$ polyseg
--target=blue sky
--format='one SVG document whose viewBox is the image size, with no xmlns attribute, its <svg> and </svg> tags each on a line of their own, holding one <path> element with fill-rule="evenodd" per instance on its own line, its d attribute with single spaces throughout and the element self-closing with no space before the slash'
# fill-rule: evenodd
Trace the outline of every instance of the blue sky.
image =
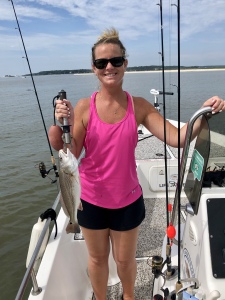
<svg viewBox="0 0 225 300">
<path fill-rule="evenodd" d="M 121 40 L 127 49 L 128 54 L 129 66 L 152 65 L 161 64 L 161 56 L 157 53 L 161 51 L 160 18 L 159 0 L 45 0 L 13 0 L 23 36 L 31 67 L 33 73 L 46 70 L 91 68 L 91 48 L 99 35 L 105 28 L 114 27 L 119 30 Z M 225 65 L 225 0 L 181 0 L 181 65 L 191 66 L 196 65 Z M 7 0 L 0 0 L 0 50 L 1 54 L 0 65 L 0 77 L 6 74 L 21 75 L 29 72 L 26 61 L 23 57 L 24 53 L 19 33 L 15 28 L 17 26 L 11 2 Z M 170 4 L 177 4 L 177 0 L 163 0 L 164 49 L 165 65 L 177 65 L 177 12 L 176 7 Z"/>
</svg>

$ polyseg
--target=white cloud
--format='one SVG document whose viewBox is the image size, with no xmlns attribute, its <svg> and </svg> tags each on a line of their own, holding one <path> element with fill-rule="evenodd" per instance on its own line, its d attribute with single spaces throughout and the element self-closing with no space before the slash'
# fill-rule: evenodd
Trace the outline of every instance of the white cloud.
<svg viewBox="0 0 225 300">
<path fill-rule="evenodd" d="M 26 47 L 31 55 L 51 57 L 52 61 L 64 53 L 65 57 L 71 58 L 75 55 L 78 62 L 81 54 L 89 58 L 91 45 L 95 42 L 98 35 L 106 28 L 113 26 L 119 30 L 121 39 L 128 47 L 128 53 L 132 54 L 129 61 L 134 65 L 143 64 L 144 59 L 151 57 L 151 63 L 156 58 L 152 58 L 152 48 L 157 55 L 156 45 L 160 50 L 160 15 L 159 0 L 87 0 L 13 0 L 19 21 L 22 26 Z M 181 48 L 184 64 L 197 64 L 198 58 L 202 65 L 206 61 L 224 64 L 225 58 L 224 50 L 225 45 L 223 39 L 225 28 L 225 0 L 186 0 L 181 2 Z M 1 27 L 0 46 L 2 52 L 11 50 L 14 54 L 22 49 L 18 31 L 14 30 L 16 22 L 10 1 L 1 1 L 0 12 Z M 164 47 L 166 51 L 172 51 L 171 57 L 176 56 L 176 50 L 168 50 L 170 47 L 176 49 L 177 39 L 177 12 L 176 7 L 170 5 L 178 1 L 167 1 L 163 0 Z M 216 58 L 213 54 L 215 45 L 222 49 L 217 49 Z M 145 62 L 146 66 L 150 60 Z"/>
<path fill-rule="evenodd" d="M 132 0 L 104 0 L 50 0 L 18 0 L 15 5 L 18 16 L 24 19 L 29 17 L 50 20 L 52 21 L 63 17 L 65 12 L 71 16 L 82 18 L 90 28 L 101 30 L 110 26 L 114 26 L 118 28 L 124 36 L 130 33 L 130 39 L 153 32 L 159 29 L 159 5 L 157 8 L 158 1 Z M 225 1 L 221 0 L 206 0 L 204 1 L 189 0 L 181 2 L 181 29 L 182 37 L 186 38 L 199 32 L 203 32 L 212 26 L 219 28 L 221 23 L 225 21 Z M 165 18 L 164 23 L 164 27 L 168 27 L 168 16 L 173 13 L 174 23 L 176 16 L 176 9 L 174 5 L 172 8 L 170 4 L 177 1 L 163 1 L 163 13 Z M 0 19 L 5 20 L 13 20 L 13 15 L 9 10 L 9 6 L 10 2 L 1 4 L 0 15 Z M 58 10 L 52 10 L 56 8 Z"/>
<path fill-rule="evenodd" d="M 184 1 L 181 8 L 181 19 L 182 37 L 187 38 L 191 36 L 201 32 L 205 32 L 212 27 L 216 30 L 221 29 L 221 24 L 224 31 L 225 17 L 225 1 L 218 0 L 212 1 L 213 0 L 200 1 L 202 0 L 196 1 L 190 0 L 188 1 Z"/>
<path fill-rule="evenodd" d="M 28 6 L 23 0 L 24 4 L 23 5 L 17 4 L 14 3 L 15 8 L 17 16 L 17 17 L 22 19 L 29 18 L 34 18 L 41 19 L 50 20 L 54 21 L 56 19 L 57 15 L 52 12 L 52 11 L 32 6 Z M 5 21 L 15 21 L 15 17 L 12 6 L 10 1 L 2 1 L 0 8 L 0 20 Z"/>
<path fill-rule="evenodd" d="M 90 48 L 90 45 L 93 41 L 93 31 L 87 31 L 85 32 L 69 33 L 63 37 L 63 42 L 61 36 L 52 34 L 38 33 L 33 37 L 32 35 L 23 37 L 25 44 L 26 49 L 32 51 L 47 50 L 64 51 L 66 47 L 77 46 L 87 44 Z M 0 36 L 0 50 L 5 51 L 9 48 L 16 51 L 21 50 L 22 46 L 19 34 L 15 33 L 13 36 L 5 34 Z"/>
</svg>

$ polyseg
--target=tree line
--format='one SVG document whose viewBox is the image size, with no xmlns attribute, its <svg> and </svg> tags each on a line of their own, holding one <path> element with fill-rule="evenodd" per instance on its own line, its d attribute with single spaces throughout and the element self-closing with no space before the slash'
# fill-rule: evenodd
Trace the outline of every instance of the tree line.
<svg viewBox="0 0 225 300">
<path fill-rule="evenodd" d="M 33 75 L 52 75 L 71 74 L 85 74 L 94 72 L 91 70 L 93 69 L 75 69 L 73 70 L 57 70 L 45 71 L 41 71 L 37 73 L 33 73 Z M 148 71 L 158 71 L 162 70 L 162 66 L 152 65 L 150 66 L 140 66 L 128 67 L 126 71 L 129 72 Z M 225 66 L 180 66 L 181 70 L 196 69 L 224 69 L 225 67 Z M 164 70 L 177 70 L 177 66 L 166 66 L 165 65 Z M 22 76 L 28 76 L 31 74 L 26 74 Z"/>
</svg>

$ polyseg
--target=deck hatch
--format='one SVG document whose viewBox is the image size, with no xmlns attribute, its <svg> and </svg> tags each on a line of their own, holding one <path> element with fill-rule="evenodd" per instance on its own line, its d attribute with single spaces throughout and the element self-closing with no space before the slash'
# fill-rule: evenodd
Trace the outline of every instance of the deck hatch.
<svg viewBox="0 0 225 300">
<path fill-rule="evenodd" d="M 225 198 L 211 198 L 207 200 L 208 225 L 209 229 L 209 243 L 210 245 L 211 259 L 213 276 L 216 278 L 225 278 L 225 221 Z"/>
</svg>

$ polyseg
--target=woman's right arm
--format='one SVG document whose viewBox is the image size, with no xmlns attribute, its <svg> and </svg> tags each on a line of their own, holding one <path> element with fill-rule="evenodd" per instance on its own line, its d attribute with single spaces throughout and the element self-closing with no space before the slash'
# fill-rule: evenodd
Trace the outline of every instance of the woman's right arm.
<svg viewBox="0 0 225 300">
<path fill-rule="evenodd" d="M 85 99 L 81 99 L 77 104 L 73 110 L 71 103 L 67 100 L 57 100 L 56 105 L 55 116 L 59 123 L 63 124 L 63 118 L 68 118 L 68 124 L 70 125 L 71 143 L 70 149 L 73 154 L 78 158 L 82 150 L 85 136 L 86 134 L 86 130 L 85 123 L 87 127 L 89 112 L 89 98 Z M 62 128 L 58 125 L 52 125 L 49 129 L 48 135 L 50 143 L 54 149 L 58 151 L 61 149 L 63 149 L 64 143 L 62 139 L 63 132 Z"/>
</svg>

